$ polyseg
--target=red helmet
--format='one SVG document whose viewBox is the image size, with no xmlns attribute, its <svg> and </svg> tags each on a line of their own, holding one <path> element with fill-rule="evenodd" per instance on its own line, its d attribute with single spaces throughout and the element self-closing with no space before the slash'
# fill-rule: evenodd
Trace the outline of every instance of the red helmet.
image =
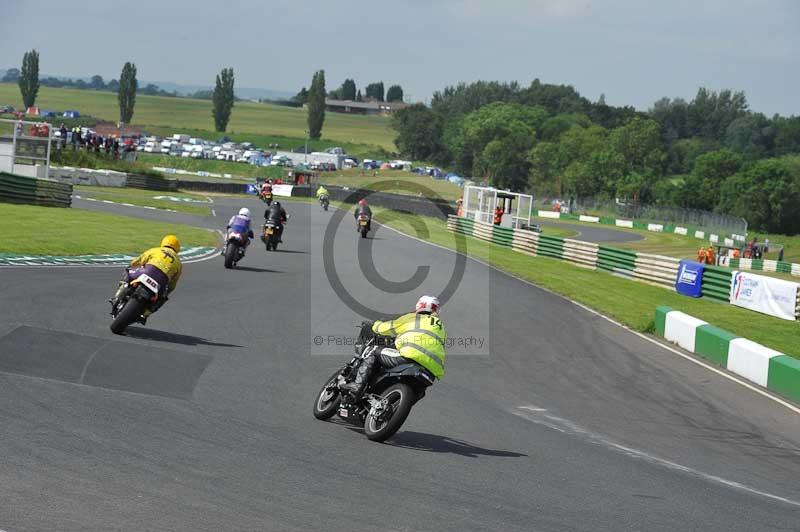
<svg viewBox="0 0 800 532">
<path fill-rule="evenodd" d="M 360 201 L 359 199 L 358 205 L 363 206 L 365 206 L 367 204 L 366 199 L 361 199 Z"/>
</svg>

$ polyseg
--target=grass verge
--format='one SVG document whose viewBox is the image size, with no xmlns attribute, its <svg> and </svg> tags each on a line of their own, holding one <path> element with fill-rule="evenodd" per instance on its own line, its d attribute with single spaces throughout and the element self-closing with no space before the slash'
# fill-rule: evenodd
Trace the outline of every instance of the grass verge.
<svg viewBox="0 0 800 532">
<path fill-rule="evenodd" d="M 168 192 L 119 187 L 81 186 L 73 186 L 73 192 L 84 198 L 113 201 L 119 203 L 128 203 L 139 206 L 149 206 L 161 209 L 171 209 L 180 212 L 202 216 L 210 215 L 211 206 L 207 203 L 194 203 L 187 201 L 174 201 L 166 198 L 178 198 L 182 200 L 194 200 L 202 202 L 208 201 L 205 196 L 183 192 Z"/>
<path fill-rule="evenodd" d="M 467 237 L 467 255 L 484 261 L 502 270 L 563 295 L 616 320 L 637 331 L 650 333 L 653 329 L 654 312 L 657 305 L 666 305 L 706 321 L 711 324 L 800 359 L 800 324 L 779 319 L 710 300 L 689 298 L 660 287 L 621 278 L 608 273 L 581 268 L 565 261 L 543 257 L 530 257 L 493 244 Z M 430 235 L 423 239 L 452 250 L 456 248 L 454 235 L 446 229 L 445 221 L 377 208 L 373 209 L 376 221 L 387 219 L 387 225 L 413 236 L 417 236 L 414 221 L 424 220 Z"/>
<path fill-rule="evenodd" d="M 217 246 L 218 235 L 208 230 L 177 224 L 155 222 L 105 213 L 71 208 L 56 208 L 0 203 L 0 252 L 20 254 L 70 256 L 74 255 L 126 253 L 137 254 L 146 249 L 157 245 L 165 234 L 176 234 L 185 248 L 196 246 Z"/>
</svg>

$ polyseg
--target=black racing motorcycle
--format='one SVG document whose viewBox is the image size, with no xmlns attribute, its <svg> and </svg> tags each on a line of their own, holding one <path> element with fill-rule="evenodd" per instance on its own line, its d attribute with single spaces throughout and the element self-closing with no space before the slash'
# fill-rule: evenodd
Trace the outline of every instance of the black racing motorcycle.
<svg viewBox="0 0 800 532">
<path fill-rule="evenodd" d="M 329 205 L 329 199 L 328 195 L 324 194 L 319 197 L 320 206 L 321 205 L 324 211 L 328 211 Z"/>
<path fill-rule="evenodd" d="M 278 225 L 274 221 L 268 220 L 264 225 L 262 231 L 261 239 L 265 246 L 267 252 L 271 250 L 276 251 L 279 243 L 282 241 L 281 236 L 282 238 L 283 227 Z"/>
<path fill-rule="evenodd" d="M 111 300 L 112 304 L 111 315 L 113 319 L 109 329 L 116 334 L 122 334 L 127 327 L 136 322 L 145 324 L 144 312 L 149 309 L 154 312 L 159 306 L 159 283 L 145 273 L 141 273 L 138 277 L 125 284 L 121 297 Z"/>
<path fill-rule="evenodd" d="M 371 322 L 363 322 L 355 348 L 355 355 L 350 362 L 335 372 L 326 382 L 316 398 L 313 411 L 316 419 L 325 420 L 336 414 L 343 420 L 357 426 L 363 426 L 366 437 L 372 441 L 383 442 L 398 431 L 408 416 L 413 405 L 425 396 L 426 389 L 436 381 L 434 375 L 420 365 L 413 363 L 404 364 L 391 368 L 379 368 L 367 384 L 364 392 L 358 401 L 354 401 L 350 394 L 343 394 L 340 390 L 340 385 L 354 380 L 360 365 L 373 346 L 384 347 L 393 347 L 393 340 L 376 336 L 371 330 Z"/>
</svg>

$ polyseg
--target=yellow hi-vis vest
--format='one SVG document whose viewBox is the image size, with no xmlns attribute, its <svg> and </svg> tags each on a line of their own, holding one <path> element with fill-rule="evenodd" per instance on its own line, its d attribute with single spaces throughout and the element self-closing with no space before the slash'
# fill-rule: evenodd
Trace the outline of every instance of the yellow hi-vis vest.
<svg viewBox="0 0 800 532">
<path fill-rule="evenodd" d="M 439 317 L 435 314 L 418 314 L 413 312 L 401 316 L 391 321 L 376 321 L 373 325 L 372 329 L 374 333 L 383 336 L 395 337 L 395 344 L 401 356 L 412 360 L 426 368 L 437 378 L 441 379 L 444 375 L 446 331 Z"/>
</svg>

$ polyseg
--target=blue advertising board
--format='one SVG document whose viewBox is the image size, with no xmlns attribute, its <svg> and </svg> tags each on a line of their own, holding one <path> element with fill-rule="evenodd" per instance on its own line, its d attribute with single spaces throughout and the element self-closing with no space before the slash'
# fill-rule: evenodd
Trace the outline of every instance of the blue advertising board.
<svg viewBox="0 0 800 532">
<path fill-rule="evenodd" d="M 701 297 L 702 293 L 702 282 L 705 266 L 704 264 L 689 260 L 681 260 L 678 269 L 675 285 L 676 292 L 691 297 Z"/>
</svg>

